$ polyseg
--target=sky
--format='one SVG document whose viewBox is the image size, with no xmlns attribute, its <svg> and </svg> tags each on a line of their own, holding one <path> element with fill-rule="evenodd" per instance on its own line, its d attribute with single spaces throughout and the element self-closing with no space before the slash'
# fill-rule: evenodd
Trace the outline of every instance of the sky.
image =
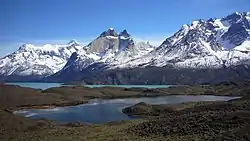
<svg viewBox="0 0 250 141">
<path fill-rule="evenodd" d="M 250 0 L 0 0 L 0 57 L 16 50 L 20 44 L 27 43 L 36 45 L 51 44 L 65 44 L 72 39 L 74 39 L 83 44 L 87 44 L 98 36 L 104 31 L 112 27 L 118 32 L 124 29 L 126 29 L 137 41 L 148 40 L 154 45 L 158 45 L 167 37 L 179 30 L 183 24 L 190 24 L 193 20 L 214 18 L 216 17 L 220 18 L 235 12 L 250 12 Z"/>
</svg>

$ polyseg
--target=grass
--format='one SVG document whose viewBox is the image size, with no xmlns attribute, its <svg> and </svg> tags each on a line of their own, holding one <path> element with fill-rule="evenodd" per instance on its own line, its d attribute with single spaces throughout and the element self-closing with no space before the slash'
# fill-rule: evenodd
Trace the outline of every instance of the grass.
<svg viewBox="0 0 250 141">
<path fill-rule="evenodd" d="M 194 107 L 187 107 L 184 109 L 171 113 L 167 112 L 165 113 L 161 113 L 159 117 L 150 120 L 133 126 L 126 131 L 131 134 L 135 134 L 139 136 L 163 136 L 167 138 L 170 136 L 173 137 L 191 136 L 196 137 L 201 139 L 212 140 L 217 140 L 217 138 L 230 138 L 230 140 L 250 140 L 250 130 L 243 130 L 250 127 L 250 99 L 242 98 L 243 99 L 234 100 L 227 102 L 216 102 L 208 104 L 199 104 Z"/>
<path fill-rule="evenodd" d="M 73 87 L 67 87 L 53 88 L 42 91 L 28 88 L 24 88 L 16 86 L 2 86 L 0 92 L 5 92 L 0 94 L 0 140 L 3 141 L 11 140 L 16 141 L 30 141 L 34 140 L 43 141 L 55 140 L 66 141 L 70 140 L 75 141 L 83 140 L 84 141 L 162 141 L 176 141 L 227 140 L 250 140 L 250 125 L 250 97 L 245 95 L 250 94 L 250 86 L 245 85 L 229 85 L 207 86 L 187 86 L 171 88 L 157 89 L 150 89 L 134 88 L 130 89 L 118 88 L 97 88 Z M 11 114 L 11 110 L 14 110 L 24 106 L 30 106 L 39 108 L 45 106 L 62 106 L 79 104 L 81 102 L 86 102 L 92 98 L 110 98 L 135 97 L 165 95 L 172 95 L 175 94 L 187 94 L 198 95 L 196 94 L 227 95 L 244 96 L 243 98 L 226 102 L 195 102 L 172 105 L 144 105 L 143 110 L 147 112 L 138 114 L 145 116 L 141 119 L 129 121 L 114 122 L 97 125 L 84 125 L 78 126 L 62 125 L 58 125 L 53 122 L 45 120 L 34 120 Z M 150 112 L 154 114 L 156 112 L 154 116 L 149 115 Z"/>
</svg>

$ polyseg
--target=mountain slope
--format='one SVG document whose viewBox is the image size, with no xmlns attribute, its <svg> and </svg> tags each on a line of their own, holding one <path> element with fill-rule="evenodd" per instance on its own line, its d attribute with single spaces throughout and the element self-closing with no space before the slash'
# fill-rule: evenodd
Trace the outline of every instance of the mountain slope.
<svg viewBox="0 0 250 141">
<path fill-rule="evenodd" d="M 66 63 L 68 59 L 71 55 L 72 53 L 77 51 L 81 48 L 80 46 L 76 41 L 72 40 L 66 45 L 49 45 L 49 44 L 42 46 L 36 46 L 28 44 L 25 44 L 20 47 L 17 51 L 6 56 L 0 59 L 0 75 L 7 77 L 8 76 L 47 76 L 55 73 L 61 69 Z"/>
<path fill-rule="evenodd" d="M 154 49 L 154 47 L 148 43 L 140 42 L 136 43 L 128 32 L 124 30 L 118 34 L 113 28 L 111 28 L 101 33 L 95 40 L 94 40 L 82 49 L 72 54 L 66 65 L 57 73 L 48 78 L 57 81 L 66 81 L 73 79 L 66 76 L 72 76 L 72 74 L 78 74 L 83 71 L 88 74 L 95 69 L 106 69 L 110 68 L 115 67 L 119 64 L 121 64 L 137 58 L 146 54 Z M 91 69 L 90 71 L 85 69 Z"/>
<path fill-rule="evenodd" d="M 86 46 L 82 47 L 72 44 L 62 47 L 56 49 L 59 51 L 43 51 L 46 49 L 31 49 L 21 48 L 16 52 L 2 59 L 0 63 L 2 74 L 15 77 L 16 75 L 23 76 L 32 76 L 33 74 L 43 76 L 47 76 L 44 81 L 62 82 L 79 81 L 83 81 L 90 84 L 179 84 L 216 83 L 227 80 L 250 79 L 250 12 L 237 12 L 219 19 L 199 20 L 194 21 L 189 25 L 184 25 L 172 36 L 168 38 L 158 47 L 154 47 L 147 43 L 137 43 L 126 30 L 118 33 L 112 28 L 103 32 L 94 40 Z M 49 63 L 45 63 L 45 58 L 49 58 Z"/>
<path fill-rule="evenodd" d="M 132 53 L 131 48 L 122 49 L 122 51 L 118 51 L 120 46 L 119 35 L 112 30 L 105 33 L 94 41 L 98 45 L 89 44 L 87 52 L 93 48 L 97 51 L 91 52 L 96 54 L 101 61 L 98 63 L 83 67 L 77 74 L 78 78 L 72 80 L 83 80 L 90 84 L 174 84 L 181 83 L 185 84 L 208 83 L 215 83 L 226 80 L 245 79 L 250 79 L 250 74 L 249 70 L 250 66 L 250 52 L 249 48 L 250 36 L 250 13 L 243 12 L 243 13 L 237 12 L 220 19 L 198 20 L 193 22 L 189 25 L 183 25 L 181 29 L 172 36 L 166 39 L 160 46 L 149 51 L 144 54 L 137 55 L 140 51 L 134 51 L 137 53 L 134 58 L 129 55 L 122 56 L 129 50 L 130 55 Z M 59 77 L 62 77 L 66 75 L 70 75 L 70 73 L 65 73 Z M 107 36 L 110 39 L 103 39 Z M 113 40 L 110 42 L 105 40 Z M 122 59 L 118 59 L 120 55 Z M 126 37 L 127 41 L 129 36 Z"/>
<path fill-rule="evenodd" d="M 181 29 L 172 36 L 168 38 L 157 48 L 148 54 L 143 56 L 138 59 L 131 62 L 127 62 L 127 65 L 131 64 L 133 67 L 144 66 L 151 66 L 162 67 L 167 65 L 171 65 L 175 67 L 182 68 L 215 68 L 228 67 L 232 65 L 237 65 L 245 62 L 250 58 L 249 54 L 250 32 L 250 13 L 244 13 L 235 13 L 224 18 L 220 19 L 214 19 L 193 21 L 191 25 L 183 25 Z M 126 66 L 124 63 L 120 66 Z"/>
</svg>

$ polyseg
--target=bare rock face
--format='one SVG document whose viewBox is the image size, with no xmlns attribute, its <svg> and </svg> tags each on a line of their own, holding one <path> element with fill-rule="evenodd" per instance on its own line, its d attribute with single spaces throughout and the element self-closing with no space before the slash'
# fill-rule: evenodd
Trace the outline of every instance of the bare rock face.
<svg viewBox="0 0 250 141">
<path fill-rule="evenodd" d="M 134 51 L 135 42 L 134 41 L 131 37 L 127 30 L 124 30 L 118 35 L 113 28 L 109 28 L 108 30 L 103 32 L 98 38 L 93 41 L 87 46 L 86 45 L 87 51 L 87 53 L 92 53 L 96 54 L 102 58 L 110 57 L 114 57 L 120 53 L 127 50 Z"/>
<path fill-rule="evenodd" d="M 102 32 L 100 36 L 99 36 L 94 40 L 86 46 L 85 45 L 84 50 L 77 51 L 75 55 L 79 57 L 74 57 L 73 56 L 74 60 L 70 59 L 70 62 L 74 62 L 72 63 L 67 63 L 67 65 L 63 69 L 68 68 L 76 66 L 78 66 L 79 70 L 81 70 L 87 67 L 91 64 L 96 63 L 103 63 L 110 66 L 116 66 L 116 64 L 120 64 L 124 62 L 127 62 L 131 60 L 139 57 L 151 51 L 150 48 L 154 48 L 149 43 L 147 44 L 142 42 L 138 43 L 135 43 L 135 42 L 131 36 L 127 31 L 128 30 L 124 30 L 118 34 L 116 32 L 113 28 L 111 28 L 106 31 Z M 93 58 L 94 62 L 88 61 L 86 62 L 92 62 L 90 63 L 84 63 L 89 65 L 80 65 L 82 64 L 87 60 L 92 60 Z M 78 62 L 82 62 L 82 63 L 78 63 Z M 71 64 L 71 66 L 68 65 Z"/>
<path fill-rule="evenodd" d="M 92 53 L 100 55 L 103 55 L 107 53 L 107 52 L 114 53 L 118 48 L 119 44 L 118 35 L 114 30 L 115 29 L 108 29 L 108 30 L 103 32 L 98 38 L 93 41 L 87 46 L 86 45 L 87 50 L 88 48 L 87 53 Z"/>
</svg>

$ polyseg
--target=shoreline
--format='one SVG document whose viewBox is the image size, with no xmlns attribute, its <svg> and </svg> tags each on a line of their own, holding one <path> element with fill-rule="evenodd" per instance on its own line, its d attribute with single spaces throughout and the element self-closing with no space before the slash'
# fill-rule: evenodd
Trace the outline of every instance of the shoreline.
<svg viewBox="0 0 250 141">
<path fill-rule="evenodd" d="M 18 109 L 9 109 L 7 110 L 14 111 L 15 111 L 27 109 L 51 109 L 59 107 L 61 107 L 76 106 L 84 104 L 88 104 L 90 100 L 95 100 L 93 99 L 100 100 L 108 100 L 121 99 L 125 99 L 142 98 L 155 98 L 159 97 L 176 96 L 212 96 L 231 97 L 237 99 L 239 99 L 243 97 L 228 95 L 216 95 L 212 94 L 208 95 L 209 94 L 204 95 L 200 94 L 171 94 L 169 95 L 163 95 L 145 96 L 134 96 L 114 97 L 110 98 L 106 97 L 100 98 L 96 98 L 90 99 L 86 101 L 73 102 L 67 103 L 63 103 L 48 105 L 23 105 L 16 107 Z M 203 102 L 205 101 L 201 101 L 199 102 Z M 186 103 L 185 101 L 184 103 Z"/>
<path fill-rule="evenodd" d="M 91 91 L 102 91 L 103 89 L 107 89 L 111 91 L 114 89 L 122 91 L 131 92 L 137 92 L 136 94 L 128 95 L 122 95 L 124 94 L 118 95 L 100 95 L 98 96 L 94 95 L 82 96 L 86 99 L 80 101 L 76 100 L 68 102 L 59 102 L 48 104 L 41 103 L 41 104 L 23 104 L 14 107 L 8 108 L 9 110 L 14 111 L 26 109 L 49 109 L 58 107 L 75 106 L 88 103 L 90 101 L 88 100 L 99 99 L 104 100 L 119 99 L 140 98 L 152 98 L 156 97 L 173 96 L 185 96 L 183 95 L 192 96 L 197 96 L 201 95 L 206 96 L 217 96 L 240 97 L 245 96 L 241 94 L 225 93 L 210 93 L 205 89 L 212 86 L 185 86 L 175 87 L 177 86 L 166 88 L 141 88 L 135 87 L 129 88 L 115 87 L 111 87 L 109 86 L 92 88 L 83 86 L 67 86 L 63 85 L 59 87 L 54 87 L 43 90 L 41 89 L 32 88 L 24 87 L 17 85 L 8 84 L 4 84 L 3 86 L 20 88 L 21 89 L 29 89 L 37 91 L 40 93 L 50 93 L 54 94 L 54 89 L 62 89 L 62 92 L 65 88 L 67 90 L 65 91 L 72 89 L 81 89 Z M 192 92 L 189 93 L 185 92 L 185 89 L 193 88 L 197 87 L 206 88 L 202 91 L 198 91 L 196 94 L 194 89 L 190 91 Z M 168 92 L 168 90 L 174 90 L 179 89 L 177 88 L 184 89 L 174 93 Z M 56 92 L 56 94 L 60 93 L 61 92 Z"/>
<path fill-rule="evenodd" d="M 167 138 L 173 140 L 186 135 L 186 131 L 193 133 L 203 139 L 203 131 L 210 131 L 205 133 L 211 133 L 212 137 L 216 137 L 213 133 L 214 129 L 218 134 L 220 130 L 227 131 L 227 125 L 223 121 L 230 123 L 234 122 L 242 124 L 231 124 L 245 126 L 250 120 L 244 120 L 248 117 L 248 109 L 250 101 L 249 97 L 250 85 L 240 85 L 200 86 L 188 86 L 175 88 L 153 89 L 142 89 L 134 88 L 130 89 L 118 88 L 95 88 L 73 87 L 62 87 L 52 88 L 45 90 L 27 88 L 5 85 L 0 88 L 0 127 L 4 130 L 0 130 L 0 138 L 4 140 L 24 138 L 27 140 L 70 140 L 69 137 L 79 141 L 79 137 L 85 137 L 89 140 L 93 139 L 98 140 L 112 139 L 119 140 L 118 138 L 125 138 L 129 140 L 142 140 L 146 139 L 163 140 Z M 208 102 L 189 103 L 173 104 L 167 105 L 174 108 L 185 109 L 173 113 L 164 105 L 154 105 L 154 106 L 142 104 L 137 106 L 142 109 L 142 113 L 141 118 L 130 121 L 121 121 L 99 124 L 93 124 L 89 125 L 73 122 L 66 124 L 59 124 L 52 120 L 40 119 L 33 119 L 13 114 L 13 110 L 24 108 L 54 108 L 60 106 L 73 106 L 86 103 L 92 99 L 139 98 L 146 97 L 171 96 L 174 95 L 203 95 L 226 96 L 243 97 L 237 100 L 231 100 L 228 102 L 212 101 L 211 104 L 202 104 Z M 221 119 L 220 122 L 210 123 L 211 119 Z M 193 121 L 198 122 L 197 127 L 193 127 Z M 156 116 L 152 118 L 147 112 L 147 108 L 151 114 Z M 159 131 L 159 135 L 155 136 L 152 132 Z M 162 124 L 170 130 L 162 129 Z M 172 137 L 164 137 L 166 132 Z M 232 129 L 238 129 L 238 126 Z M 210 127 L 205 129 L 202 127 Z M 100 134 L 104 136 L 97 136 Z M 145 109 L 146 113 L 143 113 Z M 159 115 L 159 110 L 161 114 Z"/>
</svg>

